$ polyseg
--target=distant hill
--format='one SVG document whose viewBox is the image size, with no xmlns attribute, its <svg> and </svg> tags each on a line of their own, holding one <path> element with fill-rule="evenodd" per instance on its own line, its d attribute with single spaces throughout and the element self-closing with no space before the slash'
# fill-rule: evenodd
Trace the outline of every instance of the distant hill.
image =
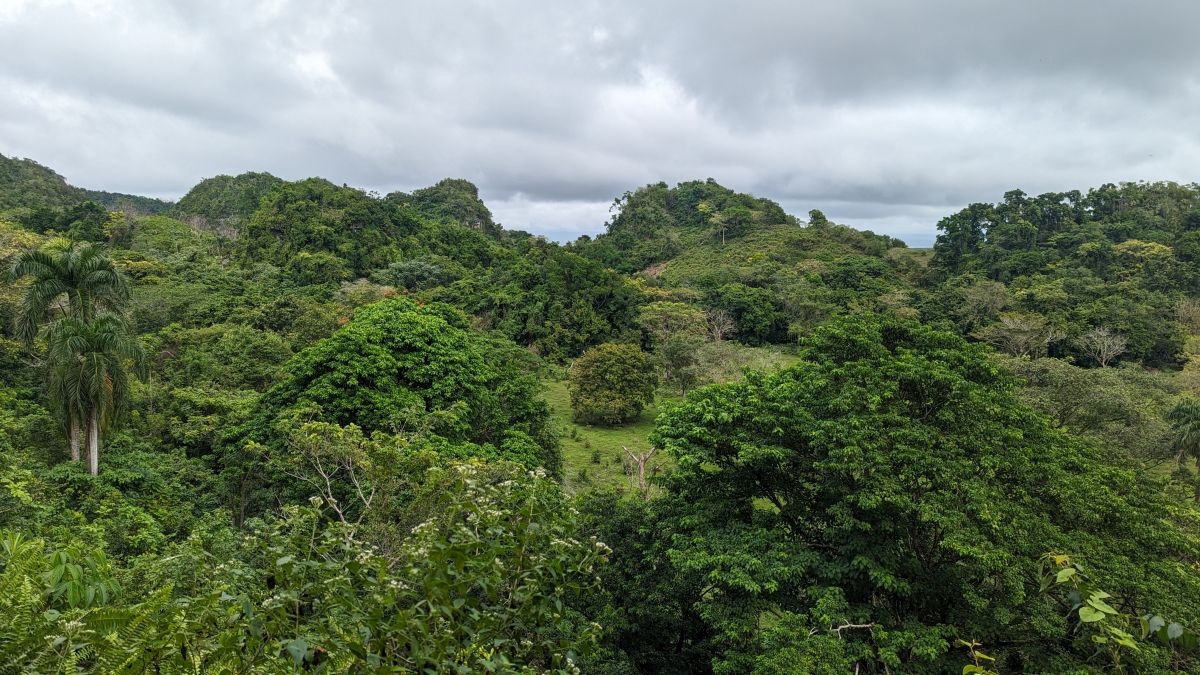
<svg viewBox="0 0 1200 675">
<path fill-rule="evenodd" d="M 730 190 L 711 179 L 683 182 L 672 188 L 660 182 L 626 193 L 614 201 L 616 214 L 607 225 L 607 232 L 594 238 L 585 236 L 573 244 L 581 253 L 624 272 L 646 270 L 654 276 L 661 274 L 679 281 L 680 267 L 690 266 L 688 261 L 699 262 L 706 274 L 731 266 L 742 267 L 754 249 L 781 264 L 809 258 L 827 258 L 848 254 L 882 255 L 888 249 L 906 246 L 900 240 L 829 223 L 819 211 L 812 212 L 813 223 L 806 223 L 787 213 L 774 201 Z"/>
<path fill-rule="evenodd" d="M 262 171 L 204 178 L 176 203 L 73 187 L 54 171 L 31 160 L 0 158 L 0 209 L 23 211 L 13 218 L 35 233 L 58 232 L 95 241 L 105 238 L 106 208 L 139 216 L 161 212 L 200 232 L 214 233 L 237 242 L 226 250 L 232 260 L 248 266 L 266 263 L 280 270 L 289 283 L 311 285 L 365 278 L 459 306 L 521 344 L 555 360 L 565 359 L 602 340 L 635 339 L 645 322 L 636 318 L 641 304 L 672 303 L 657 310 L 686 310 L 732 322 L 736 339 L 751 345 L 789 343 L 837 315 L 882 311 L 917 317 L 916 279 L 926 274 L 925 257 L 910 256 L 902 241 L 830 222 L 816 210 L 805 221 L 785 212 L 777 202 L 728 189 L 712 179 L 648 185 L 618 197 L 606 233 L 560 247 L 520 232 L 502 230 L 470 181 L 447 178 L 428 188 L 382 196 L 317 178 L 290 182 Z"/>
<path fill-rule="evenodd" d="M 132 215 L 155 215 L 163 213 L 171 207 L 171 203 L 160 199 L 130 194 L 93 190 L 84 190 L 86 198 L 99 204 L 109 210 L 116 211 L 123 211 Z"/>
<path fill-rule="evenodd" d="M 237 176 L 221 175 L 204 179 L 195 186 L 170 209 L 170 215 L 200 228 L 215 231 L 230 237 L 235 237 L 265 196 L 284 184 L 284 180 L 265 172 L 246 172 Z"/>
<path fill-rule="evenodd" d="M 953 322 L 965 334 L 976 336 L 1016 356 L 1047 354 L 1090 365 L 1101 363 L 1093 345 L 1104 336 L 1120 345 L 1117 358 L 1159 368 L 1173 368 L 1196 356 L 1193 335 L 1200 327 L 1200 185 L 1168 182 L 1127 182 L 1088 189 L 1030 195 L 1020 190 L 1007 191 L 997 203 L 975 203 L 941 220 L 930 266 L 930 284 L 934 291 L 922 308 L 923 317 Z M 1032 344 L 1021 335 L 1037 337 Z"/>
<path fill-rule="evenodd" d="M 667 301 L 692 303 L 710 312 L 724 312 L 734 319 L 739 339 L 750 344 L 785 343 L 838 314 L 863 311 L 889 311 L 913 315 L 910 280 L 917 266 L 912 257 L 895 254 L 907 250 L 900 240 L 831 223 L 818 211 L 812 211 L 808 222 L 788 214 L 775 201 L 735 192 L 711 180 L 682 182 L 674 187 L 658 182 L 625 194 L 614 201 L 615 216 L 607 223 L 607 232 L 594 238 L 584 236 L 569 246 L 573 251 L 619 271 L 641 276 L 651 296 Z"/>
<path fill-rule="evenodd" d="M 93 201 L 110 210 L 121 210 L 136 215 L 151 215 L 165 211 L 171 204 L 162 200 L 141 196 L 78 188 L 67 183 L 63 176 L 31 159 L 10 158 L 0 154 L 0 211 L 24 208 L 69 208 L 86 201 Z"/>
</svg>

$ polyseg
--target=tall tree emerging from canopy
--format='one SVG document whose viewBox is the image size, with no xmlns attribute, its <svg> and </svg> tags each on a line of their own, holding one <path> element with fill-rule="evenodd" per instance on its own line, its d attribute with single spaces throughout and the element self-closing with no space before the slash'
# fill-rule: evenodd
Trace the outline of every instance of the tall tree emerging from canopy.
<svg viewBox="0 0 1200 675">
<path fill-rule="evenodd" d="M 58 316 L 70 317 L 87 324 L 102 310 L 123 311 L 129 299 L 129 288 L 124 276 L 117 270 L 101 245 L 58 239 L 41 248 L 29 250 L 16 257 L 8 273 L 13 281 L 32 276 L 31 284 L 26 288 L 16 320 L 16 335 L 29 346 L 38 334 L 41 324 Z M 48 390 L 52 398 L 52 408 L 57 411 L 68 434 L 72 461 L 79 461 L 80 431 L 83 419 L 77 400 L 62 388 L 65 381 L 61 370 L 66 364 L 52 364 L 48 368 Z"/>
<path fill-rule="evenodd" d="M 68 317 L 54 322 L 48 330 L 49 362 L 53 394 L 62 400 L 55 402 L 70 414 L 72 418 L 86 420 L 86 445 L 89 473 L 98 474 L 101 434 L 110 427 L 126 404 L 129 390 L 126 363 L 131 362 L 140 369 L 144 356 L 137 339 L 131 336 L 123 319 L 115 314 L 104 313 L 89 321 Z"/>
<path fill-rule="evenodd" d="M 98 311 L 106 309 L 117 312 L 123 310 L 129 298 L 128 285 L 100 245 L 87 242 L 74 242 L 59 239 L 42 248 L 26 251 L 17 257 L 10 270 L 10 276 L 15 280 L 25 277 L 32 277 L 32 282 L 25 293 L 16 323 L 17 335 L 28 344 L 36 337 L 40 324 L 65 308 L 65 314 L 89 322 Z M 66 307 L 61 306 L 65 297 Z"/>
</svg>

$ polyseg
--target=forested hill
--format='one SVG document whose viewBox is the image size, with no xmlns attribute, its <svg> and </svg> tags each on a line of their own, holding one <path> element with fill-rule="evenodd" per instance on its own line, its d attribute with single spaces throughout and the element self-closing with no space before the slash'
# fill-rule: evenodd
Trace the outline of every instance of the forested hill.
<svg viewBox="0 0 1200 675">
<path fill-rule="evenodd" d="M 945 217 L 933 251 L 831 222 L 816 208 L 800 220 L 770 200 L 734 192 L 711 180 L 645 186 L 618 197 L 605 233 L 563 245 L 500 226 L 471 183 L 460 179 L 382 196 L 318 178 L 289 181 L 261 172 L 205 179 L 175 204 L 79 190 L 34 161 L 0 161 L 0 460 L 0 672 L 390 672 L 654 674 L 1197 672 L 1200 667 L 1200 286 L 1197 186 L 1134 183 L 1032 198 L 1017 192 Z"/>
<path fill-rule="evenodd" d="M 1119 336 L 1120 352 L 1103 357 L 1105 364 L 1127 359 L 1155 367 L 1177 367 L 1189 358 L 1188 337 L 1200 328 L 1200 306 L 1194 301 L 1200 292 L 1200 186 L 1165 183 L 1130 183 L 1031 197 L 1018 190 L 1007 192 L 999 203 L 977 203 L 941 220 L 927 285 L 935 290 L 924 310 L 926 317 L 951 320 L 965 333 L 976 335 L 1013 354 L 1048 354 L 1096 364 L 1102 333 Z"/>
<path fill-rule="evenodd" d="M 30 159 L 9 158 L 0 154 L 0 211 L 16 208 L 67 208 L 76 206 L 85 201 L 92 201 L 109 209 L 149 215 L 161 212 L 169 207 L 169 203 L 157 199 L 133 195 L 77 188 L 69 185 L 63 177 L 52 170 Z"/>
<path fill-rule="evenodd" d="M 693 303 L 708 312 L 720 312 L 732 319 L 738 339 L 750 344 L 787 343 L 833 317 L 852 311 L 876 310 L 912 313 L 909 277 L 919 268 L 899 240 L 830 223 L 819 210 L 812 210 L 807 223 L 785 213 L 776 202 L 731 191 L 711 179 L 681 183 L 673 188 L 659 182 L 622 195 L 614 203 L 615 214 L 603 235 L 578 239 L 570 248 L 583 256 L 642 279 L 660 299 Z"/>
</svg>

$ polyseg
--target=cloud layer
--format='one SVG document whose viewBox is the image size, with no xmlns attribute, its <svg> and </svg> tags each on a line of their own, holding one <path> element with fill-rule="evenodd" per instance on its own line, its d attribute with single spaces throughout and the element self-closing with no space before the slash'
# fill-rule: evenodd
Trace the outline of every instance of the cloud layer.
<svg viewBox="0 0 1200 675">
<path fill-rule="evenodd" d="M 1111 1 L 995 2 L 862 0 L 842 3 L 758 2 L 469 2 L 411 3 L 321 0 L 38 2 L 10 0 L 0 5 L 0 92 L 0 153 L 38 159 L 82 186 L 176 198 L 204 176 L 263 169 L 289 179 L 315 175 L 382 192 L 421 187 L 448 175 L 472 180 L 503 224 L 565 239 L 602 230 L 613 197 L 648 182 L 712 177 L 731 187 L 775 199 L 796 214 L 818 207 L 837 221 L 890 233 L 922 246 L 931 242 L 937 218 L 971 201 L 992 199 L 1017 186 L 1031 193 L 1137 179 L 1196 181 L 1200 156 L 1200 51 L 1193 36 L 1200 5 L 1184 0 L 1143 4 Z"/>
</svg>

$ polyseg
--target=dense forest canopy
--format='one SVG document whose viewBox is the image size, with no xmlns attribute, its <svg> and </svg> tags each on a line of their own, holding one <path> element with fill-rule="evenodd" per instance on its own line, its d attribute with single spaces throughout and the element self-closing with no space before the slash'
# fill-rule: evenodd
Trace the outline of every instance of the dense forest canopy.
<svg viewBox="0 0 1200 675">
<path fill-rule="evenodd" d="M 0 672 L 424 672 L 583 673 L 1193 672 L 1200 667 L 1200 359 L 1200 186 L 1137 182 L 1031 197 L 1017 190 L 943 218 L 933 251 L 831 222 L 817 209 L 798 219 L 773 202 L 706 181 L 647 185 L 616 198 L 606 232 L 562 245 L 502 226 L 465 179 L 383 196 L 318 178 L 290 182 L 262 172 L 206 178 L 176 203 L 78 189 L 35 161 L 0 159 L 0 450 Z"/>
<path fill-rule="evenodd" d="M 0 211 L 17 208 L 58 208 L 78 206 L 81 202 L 92 201 L 106 208 L 141 214 L 154 214 L 166 210 L 170 204 L 161 200 L 134 195 L 77 188 L 69 185 L 61 175 L 31 159 L 10 158 L 0 154 Z"/>
<path fill-rule="evenodd" d="M 1109 184 L 1083 192 L 1049 193 L 1033 198 L 1018 190 L 1008 192 L 999 204 L 976 203 L 941 221 L 930 270 L 943 296 L 931 306 L 932 314 L 947 318 L 956 294 L 975 308 L 958 322 L 967 330 L 985 331 L 998 319 L 1025 330 L 1041 333 L 1035 350 L 1084 362 L 1097 359 L 1088 344 L 1088 331 L 1105 330 L 1119 334 L 1126 344 L 1118 356 L 1156 367 L 1177 366 L 1183 357 L 1185 330 L 1178 320 L 1182 301 L 1199 293 L 1200 186 L 1165 183 L 1129 183 L 1118 186 Z M 992 339 L 1004 341 L 1003 331 Z"/>
</svg>

